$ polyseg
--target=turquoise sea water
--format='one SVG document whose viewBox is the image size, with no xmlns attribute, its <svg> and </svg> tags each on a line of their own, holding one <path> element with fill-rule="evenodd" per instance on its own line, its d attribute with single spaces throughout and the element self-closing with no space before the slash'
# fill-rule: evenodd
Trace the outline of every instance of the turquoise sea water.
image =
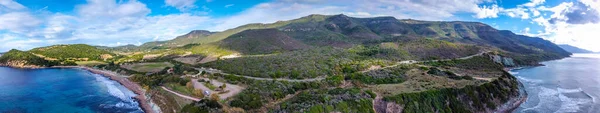
<svg viewBox="0 0 600 113">
<path fill-rule="evenodd" d="M 515 112 L 524 113 L 563 113 L 568 112 L 591 113 L 600 113 L 600 54 L 576 54 L 571 57 L 559 60 L 544 62 L 544 66 L 520 69 L 511 71 L 524 85 L 528 95 L 528 100 L 518 108 Z"/>
<path fill-rule="evenodd" d="M 137 95 L 118 83 L 100 75 L 94 74 L 88 71 L 80 69 L 19 69 L 4 67 L 0 67 L 0 113 L 8 112 L 15 113 L 78 113 L 115 112 L 142 112 L 137 102 L 132 98 Z"/>
</svg>

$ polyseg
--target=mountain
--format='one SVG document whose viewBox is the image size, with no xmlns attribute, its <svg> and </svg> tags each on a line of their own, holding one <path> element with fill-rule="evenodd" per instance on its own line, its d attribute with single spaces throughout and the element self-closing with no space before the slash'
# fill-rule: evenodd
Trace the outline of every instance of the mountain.
<svg viewBox="0 0 600 113">
<path fill-rule="evenodd" d="M 236 50 L 241 53 L 246 54 L 267 54 L 275 52 L 289 51 L 310 48 L 310 47 L 302 42 L 288 36 L 284 33 L 276 29 L 258 29 L 256 30 L 247 30 L 237 34 L 231 36 L 225 39 L 220 43 L 221 47 L 228 48 L 226 49 Z"/>
<path fill-rule="evenodd" d="M 586 50 L 584 49 L 569 45 L 563 44 L 561 45 L 557 45 L 559 46 L 565 50 L 572 53 L 595 53 L 592 51 Z"/>
<path fill-rule="evenodd" d="M 357 18 L 351 17 L 344 15 L 311 15 L 297 19 L 285 21 L 280 21 L 269 24 L 250 24 L 227 30 L 222 32 L 194 31 L 187 34 L 168 41 L 158 42 L 150 42 L 138 47 L 148 50 L 157 50 L 169 48 L 175 48 L 187 44 L 199 44 L 218 45 L 218 48 L 239 52 L 243 54 L 262 54 L 275 52 L 288 51 L 309 47 L 329 47 L 350 48 L 359 45 L 375 45 L 387 42 L 393 42 L 397 44 L 401 44 L 411 40 L 426 38 L 445 41 L 460 45 L 474 45 L 480 47 L 480 49 L 497 49 L 507 56 L 517 57 L 517 62 L 524 64 L 533 64 L 540 61 L 562 58 L 571 54 L 551 42 L 535 37 L 530 37 L 516 34 L 510 31 L 504 30 L 498 30 L 488 25 L 477 22 L 470 22 L 452 21 L 448 22 L 438 21 L 424 21 L 408 19 L 397 19 L 393 17 Z M 263 40 L 281 40 L 292 41 L 283 45 L 273 44 L 269 44 L 277 41 L 267 42 Z M 258 43 L 253 43 L 253 41 L 261 41 Z M 239 38 L 244 36 L 249 35 L 244 38 Z M 458 51 L 448 51 L 451 52 L 460 52 Z"/>
</svg>

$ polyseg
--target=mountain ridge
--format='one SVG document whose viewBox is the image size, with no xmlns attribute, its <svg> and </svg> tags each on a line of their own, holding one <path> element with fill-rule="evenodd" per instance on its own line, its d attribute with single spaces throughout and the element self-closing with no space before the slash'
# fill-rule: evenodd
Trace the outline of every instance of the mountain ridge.
<svg viewBox="0 0 600 113">
<path fill-rule="evenodd" d="M 357 45 L 370 44 L 374 44 L 382 42 L 399 41 L 418 38 L 429 38 L 448 41 L 448 42 L 474 45 L 491 48 L 497 48 L 507 55 L 526 58 L 526 56 L 536 56 L 536 58 L 520 60 L 524 64 L 533 64 L 540 61 L 560 58 L 565 57 L 571 54 L 551 42 L 540 38 L 519 35 L 507 30 L 498 30 L 486 24 L 479 22 L 447 21 L 427 21 L 408 19 L 398 19 L 388 16 L 383 17 L 361 18 L 350 17 L 342 14 L 336 15 L 321 15 L 315 14 L 290 20 L 264 24 L 260 23 L 247 24 L 220 32 L 213 32 L 202 30 L 195 30 L 185 35 L 179 36 L 172 40 L 153 42 L 149 42 L 137 47 L 137 51 L 168 49 L 179 48 L 189 44 L 199 44 L 220 45 L 216 48 L 232 48 L 224 46 L 240 46 L 238 45 L 222 45 L 223 41 L 233 36 L 248 30 L 259 29 L 276 29 L 283 34 L 310 46 L 316 47 L 329 46 L 345 48 L 349 48 Z M 269 33 L 257 33 L 256 37 L 268 37 Z M 195 32 L 205 33 L 203 35 L 189 36 Z M 183 39 L 187 39 L 187 41 L 179 41 Z M 238 49 L 243 47 L 233 47 Z"/>
<path fill-rule="evenodd" d="M 584 49 L 574 46 L 566 44 L 559 44 L 558 46 L 572 53 L 600 53 L 600 52 L 595 52 L 588 50 Z"/>
</svg>

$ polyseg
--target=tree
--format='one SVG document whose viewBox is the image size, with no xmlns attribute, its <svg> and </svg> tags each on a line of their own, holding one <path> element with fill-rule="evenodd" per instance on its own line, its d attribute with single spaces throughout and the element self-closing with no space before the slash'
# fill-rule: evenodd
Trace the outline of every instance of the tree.
<svg viewBox="0 0 600 113">
<path fill-rule="evenodd" d="M 204 96 L 204 91 L 200 89 L 195 89 L 193 92 L 194 95 L 201 98 L 204 98 L 205 94 Z"/>
<path fill-rule="evenodd" d="M 226 88 L 226 84 L 223 84 L 223 85 L 219 87 L 224 90 Z"/>
<path fill-rule="evenodd" d="M 218 101 L 220 97 L 219 96 L 218 94 L 213 94 L 210 96 L 210 100 Z"/>
<path fill-rule="evenodd" d="M 194 87 L 192 81 L 186 83 L 186 87 L 190 89 L 194 89 Z"/>
</svg>

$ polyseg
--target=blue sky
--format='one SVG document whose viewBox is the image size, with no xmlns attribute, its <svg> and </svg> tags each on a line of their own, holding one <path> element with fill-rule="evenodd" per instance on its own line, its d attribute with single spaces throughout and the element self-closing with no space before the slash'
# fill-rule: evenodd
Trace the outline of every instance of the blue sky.
<svg viewBox="0 0 600 113">
<path fill-rule="evenodd" d="M 37 47 L 58 44 L 70 44 L 81 43 L 94 45 L 115 46 L 130 44 L 138 45 L 149 41 L 168 40 L 193 30 L 203 30 L 220 31 L 251 23 L 271 23 L 276 21 L 293 19 L 312 14 L 344 14 L 355 17 L 393 16 L 399 19 L 415 19 L 437 21 L 476 21 L 485 23 L 499 29 L 510 30 L 518 34 L 544 38 L 553 42 L 563 44 L 569 44 L 596 51 L 600 51 L 600 32 L 600 1 L 596 0 L 464 0 L 59 0 L 0 0 L 0 51 L 6 51 L 13 48 L 26 50 Z"/>
</svg>

